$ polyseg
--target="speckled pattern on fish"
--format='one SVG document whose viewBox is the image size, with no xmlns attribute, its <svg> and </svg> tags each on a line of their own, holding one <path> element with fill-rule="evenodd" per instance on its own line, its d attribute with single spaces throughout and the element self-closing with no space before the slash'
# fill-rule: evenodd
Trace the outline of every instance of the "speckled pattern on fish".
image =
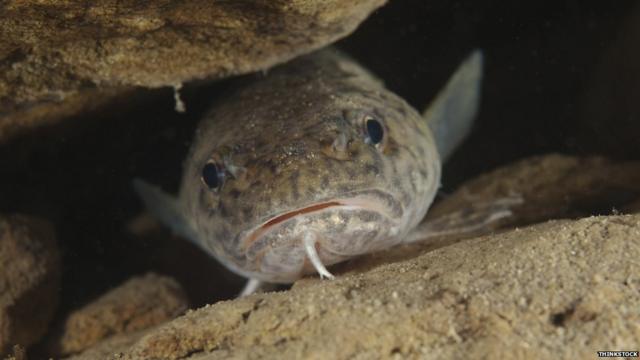
<svg viewBox="0 0 640 360">
<path fill-rule="evenodd" d="M 351 59 L 334 49 L 326 49 L 274 69 L 239 86 L 236 91 L 218 102 L 201 122 L 186 161 L 180 192 L 176 204 L 169 205 L 151 199 L 141 191 L 147 205 L 167 223 L 216 257 L 232 270 L 250 278 L 271 282 L 291 282 L 303 275 L 318 269 L 311 261 L 315 255 L 325 266 L 362 254 L 390 247 L 401 242 L 422 219 L 433 200 L 440 182 L 441 165 L 436 143 L 426 119 L 399 97 L 385 89 L 381 82 Z M 165 206 L 175 206 L 175 211 L 153 210 Z M 303 239 L 311 239 L 311 247 L 304 248 Z"/>
</svg>

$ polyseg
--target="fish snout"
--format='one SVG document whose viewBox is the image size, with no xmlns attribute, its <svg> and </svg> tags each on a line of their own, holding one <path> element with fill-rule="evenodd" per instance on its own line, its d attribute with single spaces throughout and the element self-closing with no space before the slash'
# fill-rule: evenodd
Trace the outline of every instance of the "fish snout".
<svg viewBox="0 0 640 360">
<path fill-rule="evenodd" d="M 315 243 L 319 261 L 325 265 L 331 265 L 358 255 L 386 248 L 395 244 L 403 237 L 404 209 L 394 197 L 382 191 L 374 190 L 312 204 L 273 216 L 252 230 L 242 233 L 239 237 L 240 252 L 245 254 L 247 266 L 251 267 L 252 276 L 266 281 L 289 282 L 309 272 L 309 256 L 303 240 L 310 234 L 317 234 L 318 239 Z"/>
</svg>

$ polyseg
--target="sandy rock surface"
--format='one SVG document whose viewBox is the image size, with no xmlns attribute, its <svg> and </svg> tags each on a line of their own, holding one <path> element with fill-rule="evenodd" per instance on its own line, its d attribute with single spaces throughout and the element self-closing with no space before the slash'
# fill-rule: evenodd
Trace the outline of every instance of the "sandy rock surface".
<svg viewBox="0 0 640 360">
<path fill-rule="evenodd" d="M 185 2 L 155 1 L 81 3 L 77 1 L 7 1 L 0 5 L 0 120 L 0 143 L 40 123 L 52 123 L 62 117 L 85 111 L 130 91 L 131 86 L 157 87 L 178 85 L 194 79 L 214 79 L 261 70 L 324 46 L 350 33 L 375 9 L 382 5 L 386 0 L 331 1 L 297 0 L 265 1 L 210 1 L 193 0 Z"/>
<path fill-rule="evenodd" d="M 57 306 L 60 277 L 59 254 L 52 225 L 44 220 L 20 215 L 0 216 L 0 356 L 9 352 L 16 345 L 23 347 L 33 344 L 44 334 Z"/>
<path fill-rule="evenodd" d="M 180 285 L 174 279 L 150 273 L 143 276 L 134 277 L 118 287 L 111 290 L 94 301 L 70 314 L 64 323 L 62 332 L 53 343 L 51 353 L 66 354 L 77 352 L 85 349 L 105 338 L 113 335 L 136 332 L 156 325 L 172 319 L 184 312 L 188 307 L 188 302 Z"/>
<path fill-rule="evenodd" d="M 285 292 L 262 294 L 220 303 L 193 311 L 144 335 L 132 345 L 110 350 L 119 359 L 174 359 L 225 358 L 353 358 L 389 357 L 395 354 L 425 358 L 459 357 L 591 358 L 596 350 L 615 348 L 637 348 L 640 337 L 640 272 L 640 215 L 591 217 L 575 221 L 556 221 L 471 240 L 436 250 L 405 261 L 378 266 L 365 273 L 342 276 L 334 281 L 313 281 Z M 75 359 L 88 359 L 92 356 L 80 356 Z"/>
</svg>

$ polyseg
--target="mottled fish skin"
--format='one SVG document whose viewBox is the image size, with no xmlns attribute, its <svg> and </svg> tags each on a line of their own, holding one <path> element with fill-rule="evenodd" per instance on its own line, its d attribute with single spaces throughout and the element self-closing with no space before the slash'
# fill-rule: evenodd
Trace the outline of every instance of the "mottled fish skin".
<svg viewBox="0 0 640 360">
<path fill-rule="evenodd" d="M 463 64 L 422 116 L 400 98 L 385 89 L 381 82 L 348 57 L 332 49 L 327 49 L 291 62 L 243 85 L 213 108 L 200 124 L 185 165 L 181 189 L 177 199 L 139 180 L 134 181 L 134 185 L 150 211 L 175 231 L 202 247 L 232 270 L 251 279 L 245 290 L 250 291 L 258 281 L 290 283 L 306 273 L 316 271 L 322 276 L 332 276 L 324 267 L 358 255 L 391 247 L 399 242 L 420 240 L 448 221 L 439 221 L 435 227 L 418 225 L 432 202 L 440 182 L 441 162 L 438 148 L 445 159 L 467 135 L 478 107 L 482 64 L 482 54 L 476 51 Z M 430 127 L 438 133 L 438 139 L 433 138 Z M 489 211 L 487 219 L 494 219 L 495 212 Z"/>
<path fill-rule="evenodd" d="M 348 57 L 331 48 L 293 61 L 242 87 L 224 99 L 202 120 L 187 158 L 178 203 L 185 221 L 191 229 L 195 241 L 231 269 L 245 276 L 271 282 L 291 282 L 312 270 L 299 239 L 306 233 L 311 231 L 321 236 L 316 247 L 323 263 L 328 265 L 365 253 L 396 245 L 423 218 L 434 197 L 440 182 L 440 160 L 435 144 L 425 119 L 402 99 L 385 89 L 382 83 Z M 226 168 L 225 182 L 219 189 L 211 190 L 202 180 L 202 169 L 209 161 Z M 262 226 L 275 217 L 301 209 L 333 202 L 343 203 L 353 206 L 330 206 L 294 216 L 274 226 Z M 384 139 L 378 146 L 367 141 L 366 119 L 377 119 L 384 127 Z"/>
</svg>

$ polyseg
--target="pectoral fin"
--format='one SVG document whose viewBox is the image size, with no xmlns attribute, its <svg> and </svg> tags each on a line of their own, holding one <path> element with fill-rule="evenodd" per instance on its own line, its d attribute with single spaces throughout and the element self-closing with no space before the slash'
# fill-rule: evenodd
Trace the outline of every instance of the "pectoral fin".
<svg viewBox="0 0 640 360">
<path fill-rule="evenodd" d="M 192 241 L 198 243 L 196 235 L 192 228 L 183 216 L 182 211 L 176 198 L 164 192 L 158 187 L 139 179 L 134 179 L 133 184 L 135 191 L 139 195 L 148 211 L 155 217 L 171 229 L 175 233 Z"/>
<path fill-rule="evenodd" d="M 498 198 L 485 202 L 471 202 L 466 206 L 447 214 L 442 215 L 434 219 L 428 219 L 415 228 L 407 237 L 404 241 L 408 243 L 414 242 L 425 241 L 435 237 L 448 236 L 452 236 L 461 237 L 471 235 L 478 235 L 493 230 L 492 226 L 498 225 L 501 220 L 512 216 L 514 207 L 521 206 L 524 200 L 520 195 L 513 194 L 507 197 Z"/>
<path fill-rule="evenodd" d="M 460 66 L 434 100 L 427 108 L 423 114 L 434 136 L 439 153 L 443 162 L 450 156 L 453 151 L 466 137 L 469 133 L 477 113 L 480 101 L 483 61 L 483 56 L 481 50 L 475 50 Z"/>
</svg>

